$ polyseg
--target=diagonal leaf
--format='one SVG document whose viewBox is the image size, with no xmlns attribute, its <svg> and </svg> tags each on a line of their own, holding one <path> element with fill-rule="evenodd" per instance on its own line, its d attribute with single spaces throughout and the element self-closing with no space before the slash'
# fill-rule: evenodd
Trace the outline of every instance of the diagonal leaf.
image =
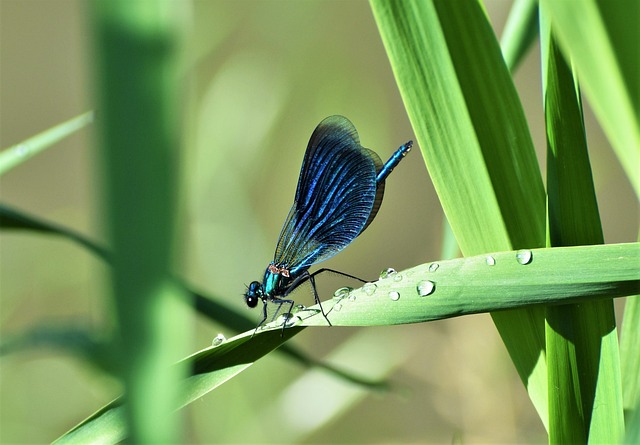
<svg viewBox="0 0 640 445">
<path fill-rule="evenodd" d="M 532 46 L 538 34 L 538 2 L 535 0 L 516 0 L 511 9 L 501 37 L 501 45 L 502 51 L 506 64 L 513 73 L 516 70 L 526 53 Z"/>
<path fill-rule="evenodd" d="M 582 302 L 593 299 L 610 298 L 633 295 L 640 290 L 640 243 L 536 249 L 513 252 L 501 252 L 420 265 L 359 288 L 322 304 L 333 326 L 374 326 L 424 322 L 483 312 L 503 311 L 541 304 L 562 304 Z M 323 316 L 314 316 L 320 311 L 316 305 L 308 309 L 315 315 L 299 313 L 301 326 L 327 326 Z M 521 264 L 523 258 L 530 258 L 530 263 Z"/>
<path fill-rule="evenodd" d="M 252 338 L 253 330 L 196 353 L 182 361 L 181 365 L 188 367 L 191 371 L 190 376 L 186 378 L 180 388 L 179 394 L 180 398 L 179 406 L 181 407 L 203 396 L 248 367 L 257 360 L 275 349 L 289 339 L 300 332 L 304 328 L 296 328 L 286 329 L 281 336 L 282 330 L 277 327 L 273 330 L 264 332 Z M 121 442 L 127 438 L 124 407 L 121 399 L 116 399 L 98 411 L 90 417 L 56 440 L 55 444 L 97 443 L 106 444 L 113 444 Z"/>
<path fill-rule="evenodd" d="M 106 342 L 97 338 L 87 327 L 67 323 L 63 325 L 51 323 L 50 324 L 37 326 L 19 334 L 4 334 L 0 346 L 0 356 L 24 351 L 29 349 L 40 348 L 50 350 L 55 348 L 74 353 L 86 359 L 106 372 L 113 373 L 113 362 L 109 356 L 108 346 Z"/>
<path fill-rule="evenodd" d="M 6 149 L 0 152 L 0 175 L 3 174 L 63 139 L 88 125 L 93 122 L 94 115 L 92 111 L 87 112 L 51 128 L 39 134 Z"/>
<path fill-rule="evenodd" d="M 481 7 L 476 2 L 416 1 L 392 2 L 371 0 L 373 11 L 402 96 L 436 190 L 463 253 L 469 255 L 492 251 L 545 245 L 545 196 L 539 169 L 522 109 L 493 32 Z M 539 308 L 515 313 L 497 313 L 492 316 L 515 365 L 543 422 L 547 422 L 547 390 L 544 357 L 544 332 L 543 313 Z"/>
<path fill-rule="evenodd" d="M 601 6 L 596 0 L 585 0 L 580 2 L 543 0 L 541 3 L 546 12 L 563 51 L 575 66 L 579 80 L 602 127 L 613 147 L 638 197 L 640 198 L 640 176 L 637 169 L 640 164 L 640 116 L 638 112 L 638 69 L 640 56 L 637 50 L 637 44 L 640 30 L 638 4 L 632 1 L 621 1 L 607 2 Z M 610 35 L 621 32 L 630 34 L 630 40 L 625 41 L 621 39 L 612 40 Z M 618 19 L 605 22 L 599 6 L 606 10 L 606 17 Z M 626 47 L 636 49 L 628 52 Z M 615 31 L 621 29 L 626 31 Z"/>
<path fill-rule="evenodd" d="M 490 262 L 485 255 L 445 261 L 418 266 L 354 290 L 340 299 L 326 301 L 322 304 L 334 326 L 364 326 L 422 322 L 482 312 L 526 307 L 535 304 L 562 304 L 590 299 L 619 297 L 638 292 L 640 273 L 636 265 L 640 259 L 640 243 L 531 250 L 531 256 L 520 256 L 515 252 L 492 253 Z M 252 330 L 192 355 L 182 362 L 188 364 L 192 372 L 181 389 L 181 406 L 199 398 L 237 374 L 299 332 L 305 326 L 327 326 L 318 306 L 298 311 L 288 322 L 292 327 L 283 330 L 277 322 L 271 323 L 254 336 Z M 125 439 L 121 402 L 117 400 L 103 408 L 59 439 L 58 443 L 114 443 Z M 420 296 L 428 279 L 436 285 L 428 295 Z M 390 293 L 397 293 L 398 298 L 390 298 Z M 531 260 L 524 265 L 523 258 Z"/>
<path fill-rule="evenodd" d="M 8 206 L 0 204 L 0 229 L 27 230 L 32 230 L 64 237 L 86 248 L 105 261 L 111 262 L 111 254 L 108 250 L 81 234 L 66 227 L 49 222 L 24 213 Z M 255 321 L 223 303 L 218 299 L 209 298 L 182 281 L 181 285 L 194 301 L 195 309 L 203 315 L 229 329 L 234 332 L 242 332 L 250 329 L 255 326 Z M 378 390 L 388 388 L 388 382 L 368 379 L 346 370 L 315 359 L 301 350 L 291 345 L 285 344 L 277 350 L 305 367 L 317 367 L 337 377 L 368 388 Z"/>
<path fill-rule="evenodd" d="M 0 203 L 0 229 L 23 230 L 31 230 L 61 236 L 79 244 L 106 261 L 110 261 L 109 252 L 104 248 L 81 234 L 63 226 L 28 215 L 16 209 Z"/>
</svg>

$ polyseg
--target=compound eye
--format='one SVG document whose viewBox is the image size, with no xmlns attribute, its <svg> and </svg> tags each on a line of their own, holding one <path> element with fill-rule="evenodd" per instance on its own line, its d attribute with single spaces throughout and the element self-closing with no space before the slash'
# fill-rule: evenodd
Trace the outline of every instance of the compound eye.
<svg viewBox="0 0 640 445">
<path fill-rule="evenodd" d="M 248 295 L 245 295 L 245 299 L 247 306 L 251 308 L 255 308 L 257 305 L 259 299 L 257 297 Z"/>
</svg>

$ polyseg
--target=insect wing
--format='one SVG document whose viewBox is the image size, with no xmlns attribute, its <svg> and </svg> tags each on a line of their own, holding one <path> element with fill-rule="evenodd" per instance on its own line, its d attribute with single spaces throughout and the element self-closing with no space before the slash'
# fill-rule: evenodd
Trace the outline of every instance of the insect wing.
<svg viewBox="0 0 640 445">
<path fill-rule="evenodd" d="M 332 116 L 322 121 L 315 130 L 310 140 L 302 166 L 294 202 L 279 238 L 274 259 L 275 263 L 286 268 L 294 275 L 316 263 L 328 259 L 346 247 L 361 233 L 368 221 L 376 200 L 376 173 L 382 163 L 376 153 L 361 146 L 355 127 L 349 120 L 341 116 Z"/>
</svg>

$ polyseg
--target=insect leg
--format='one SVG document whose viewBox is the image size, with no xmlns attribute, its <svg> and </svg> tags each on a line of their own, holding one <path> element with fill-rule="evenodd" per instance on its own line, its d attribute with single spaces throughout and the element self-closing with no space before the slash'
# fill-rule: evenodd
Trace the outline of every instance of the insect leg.
<svg viewBox="0 0 640 445">
<path fill-rule="evenodd" d="M 314 300 L 319 306 L 322 314 L 327 321 L 331 327 L 331 323 L 328 319 L 324 311 L 316 288 L 314 276 L 323 271 L 334 271 L 329 269 L 322 269 L 319 271 L 317 271 L 312 274 L 309 273 L 308 270 L 304 270 L 301 275 L 295 278 L 295 280 L 290 284 L 285 293 L 285 297 L 286 296 L 306 281 L 310 281 L 311 286 L 314 294 Z M 339 272 L 335 271 L 337 273 L 342 274 Z M 357 279 L 359 278 L 353 277 L 351 277 Z"/>
<path fill-rule="evenodd" d="M 315 303 L 316 302 L 319 306 L 322 314 L 330 326 L 332 326 L 332 325 L 325 312 L 323 308 L 319 297 L 317 291 L 315 284 L 315 280 L 314 276 L 318 273 L 310 274 L 308 278 L 311 284 L 313 290 Z"/>
<path fill-rule="evenodd" d="M 324 272 L 329 272 L 344 276 L 361 282 L 366 283 L 367 281 L 355 276 L 339 271 L 327 268 L 322 268 L 312 273 L 314 274 L 310 274 L 309 278 L 314 277 L 314 276 Z"/>
<path fill-rule="evenodd" d="M 287 311 L 285 321 L 284 319 L 282 327 L 281 338 L 284 334 L 284 330 L 291 315 L 292 310 L 293 308 L 294 302 L 293 300 L 283 299 L 275 299 L 275 298 L 271 300 L 276 304 L 278 304 L 278 308 L 275 313 L 273 319 L 275 319 L 283 304 L 289 304 L 289 307 Z"/>
<path fill-rule="evenodd" d="M 268 315 L 267 312 L 267 302 L 263 300 L 263 317 L 262 319 L 256 327 L 253 334 L 252 333 L 252 337 L 256 334 L 259 328 L 263 325 L 266 320 Z"/>
<path fill-rule="evenodd" d="M 315 284 L 315 276 L 325 272 L 329 272 L 344 276 L 361 282 L 366 284 L 366 281 L 358 277 L 342 272 L 332 269 L 326 268 L 322 268 L 310 274 L 307 269 L 291 283 L 285 294 L 285 296 L 294 290 L 300 285 L 306 281 L 310 281 L 314 295 L 314 299 L 320 308 L 322 314 L 330 326 L 332 325 L 323 308 Z"/>
<path fill-rule="evenodd" d="M 326 268 L 322 268 L 312 273 L 310 273 L 306 270 L 291 283 L 286 291 L 285 296 L 290 293 L 306 281 L 322 273 L 327 272 L 333 273 L 362 282 L 362 283 L 366 283 L 367 281 L 355 276 L 339 271 L 332 269 Z M 315 286 L 315 280 L 314 283 Z"/>
</svg>

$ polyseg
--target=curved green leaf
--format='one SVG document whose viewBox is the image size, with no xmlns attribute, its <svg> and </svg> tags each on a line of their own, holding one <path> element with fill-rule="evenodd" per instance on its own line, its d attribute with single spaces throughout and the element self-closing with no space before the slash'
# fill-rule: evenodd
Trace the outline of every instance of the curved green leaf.
<svg viewBox="0 0 640 445">
<path fill-rule="evenodd" d="M 421 322 L 490 311 L 527 307 L 536 304 L 562 304 L 594 299 L 618 297 L 637 293 L 640 286 L 640 271 L 637 267 L 640 256 L 640 243 L 544 249 L 533 249 L 530 257 L 523 252 L 505 252 L 426 264 L 409 269 L 354 290 L 344 296 L 322 303 L 333 326 L 366 326 Z M 219 345 L 198 352 L 182 361 L 192 372 L 181 388 L 180 406 L 190 403 L 223 383 L 298 333 L 306 326 L 328 326 L 318 306 L 297 311 L 287 322 L 292 326 L 283 330 L 278 321 L 268 324 L 255 335 L 253 330 L 224 341 Z M 58 443 L 73 443 L 93 441 L 100 443 L 114 443 L 125 438 L 120 401 L 114 401 L 59 439 Z M 434 283 L 433 292 L 421 297 L 420 292 L 425 293 L 426 280 Z M 399 298 L 392 297 L 391 292 L 396 292 Z"/>
<path fill-rule="evenodd" d="M 190 370 L 190 376 L 185 379 L 180 387 L 179 394 L 179 406 L 181 407 L 201 397 L 248 367 L 254 362 L 275 349 L 298 333 L 304 328 L 295 328 L 287 329 L 283 332 L 278 326 L 272 326 L 272 330 L 253 336 L 253 330 L 224 341 L 217 345 L 197 352 L 179 363 Z M 128 437 L 126 427 L 124 406 L 120 397 L 102 408 L 90 417 L 56 440 L 56 444 L 96 443 L 103 444 L 113 444 L 121 442 Z"/>
<path fill-rule="evenodd" d="M 328 317 L 333 326 L 373 326 L 423 322 L 483 312 L 503 311 L 541 304 L 563 304 L 587 301 L 596 298 L 611 298 L 633 295 L 640 290 L 640 243 L 536 249 L 525 251 L 531 253 L 531 262 L 523 266 L 518 260 L 520 252 L 502 252 L 425 264 L 402 271 L 393 276 L 352 291 L 343 298 L 336 298 L 322 304 L 325 312 L 329 311 Z M 302 326 L 327 326 L 322 314 L 315 315 L 319 308 L 313 305 L 314 315 L 298 313 Z M 433 292 L 423 297 L 419 296 L 421 284 L 427 290 L 430 281 L 434 285 Z"/>
</svg>

